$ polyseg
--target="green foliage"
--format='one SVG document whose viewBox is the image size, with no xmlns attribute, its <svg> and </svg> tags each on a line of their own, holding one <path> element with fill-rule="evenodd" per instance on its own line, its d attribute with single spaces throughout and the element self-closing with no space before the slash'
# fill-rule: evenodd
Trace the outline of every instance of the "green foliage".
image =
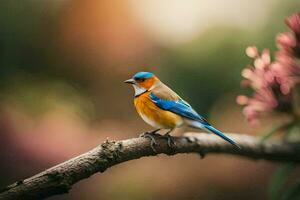
<svg viewBox="0 0 300 200">
<path fill-rule="evenodd" d="M 287 190 L 287 192 L 282 195 L 282 200 L 299 200 L 300 198 L 300 181 L 298 182 Z"/>
<path fill-rule="evenodd" d="M 297 125 L 295 121 L 294 121 L 287 123 L 278 125 L 271 128 L 267 133 L 263 134 L 260 142 L 263 143 L 265 142 L 275 134 L 279 132 L 280 131 L 284 131 L 285 135 L 291 133 L 292 130 L 296 127 L 297 127 Z"/>
<path fill-rule="evenodd" d="M 14 79 L 9 85 L 4 87 L 2 92 L 1 99 L 3 105 L 8 105 L 13 107 L 33 117 L 39 118 L 44 114 L 50 111 L 58 110 L 61 112 L 69 113 L 73 116 L 79 117 L 82 120 L 89 121 L 93 119 L 93 112 L 94 108 L 92 102 L 84 95 L 84 92 L 77 88 L 73 85 L 65 81 L 59 80 L 49 79 L 45 78 L 45 79 L 34 78 L 28 75 L 25 79 L 23 74 L 22 76 Z"/>
<path fill-rule="evenodd" d="M 283 187 L 287 180 L 289 175 L 295 167 L 295 164 L 293 163 L 286 163 L 288 164 L 284 164 L 281 166 L 279 168 L 273 176 L 269 186 L 269 196 L 271 200 L 280 200 L 281 198 Z"/>
</svg>

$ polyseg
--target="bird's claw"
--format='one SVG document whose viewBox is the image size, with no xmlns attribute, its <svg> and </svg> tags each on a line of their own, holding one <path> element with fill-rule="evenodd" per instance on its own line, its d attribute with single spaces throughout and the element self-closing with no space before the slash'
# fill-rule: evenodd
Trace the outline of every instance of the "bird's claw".
<svg viewBox="0 0 300 200">
<path fill-rule="evenodd" d="M 155 146 L 159 145 L 158 144 L 155 139 L 155 136 L 161 136 L 155 132 L 146 132 L 142 134 L 141 133 L 140 137 L 147 138 L 151 139 L 150 140 L 150 145 L 153 151 L 156 152 Z"/>
<path fill-rule="evenodd" d="M 168 133 L 166 133 L 166 134 L 161 137 L 163 137 L 167 139 L 167 143 L 170 148 L 173 148 L 171 147 L 176 146 L 176 143 L 173 137 Z"/>
<path fill-rule="evenodd" d="M 160 136 L 160 134 L 156 133 L 161 129 L 156 129 L 152 131 L 148 131 L 143 133 L 138 136 L 141 137 L 145 137 L 145 135 L 149 135 L 149 134 L 153 136 Z"/>
</svg>

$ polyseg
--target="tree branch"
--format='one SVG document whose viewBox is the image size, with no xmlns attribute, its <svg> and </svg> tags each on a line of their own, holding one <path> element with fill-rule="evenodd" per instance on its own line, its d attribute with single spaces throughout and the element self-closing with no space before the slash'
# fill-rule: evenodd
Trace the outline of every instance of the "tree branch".
<svg viewBox="0 0 300 200">
<path fill-rule="evenodd" d="M 262 144 L 257 137 L 239 134 L 227 134 L 232 138 L 242 147 L 241 151 L 226 142 L 211 134 L 188 133 L 183 136 L 175 138 L 176 146 L 169 148 L 165 139 L 161 138 L 157 138 L 158 145 L 156 147 L 156 153 L 151 149 L 149 140 L 144 138 L 136 138 L 118 141 L 107 141 L 92 150 L 46 170 L 36 175 L 8 186 L 0 191 L 0 199 L 10 200 L 23 199 L 42 199 L 51 196 L 68 192 L 71 188 L 73 184 L 98 172 L 103 172 L 110 167 L 126 161 L 140 158 L 146 156 L 154 156 L 163 153 L 169 155 L 173 155 L 179 153 L 199 153 L 202 157 L 209 153 L 218 153 L 238 155 L 254 159 L 263 159 L 272 161 L 289 162 L 300 162 L 300 152 L 297 145 L 284 143 L 278 141 L 270 140 Z"/>
</svg>

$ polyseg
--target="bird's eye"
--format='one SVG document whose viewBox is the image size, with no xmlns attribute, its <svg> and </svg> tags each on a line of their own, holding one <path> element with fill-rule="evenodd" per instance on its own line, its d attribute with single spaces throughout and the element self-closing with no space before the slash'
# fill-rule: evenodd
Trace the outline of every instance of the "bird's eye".
<svg viewBox="0 0 300 200">
<path fill-rule="evenodd" d="M 134 79 L 138 82 L 142 82 L 145 81 L 145 78 L 136 78 Z"/>
</svg>

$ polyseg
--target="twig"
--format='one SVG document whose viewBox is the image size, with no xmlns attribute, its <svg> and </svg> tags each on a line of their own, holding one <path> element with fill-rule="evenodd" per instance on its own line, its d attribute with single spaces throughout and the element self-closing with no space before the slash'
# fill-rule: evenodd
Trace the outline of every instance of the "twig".
<svg viewBox="0 0 300 200">
<path fill-rule="evenodd" d="M 151 149 L 149 140 L 144 138 L 134 138 L 126 140 L 116 141 L 107 141 L 92 150 L 46 170 L 36 175 L 8 186 L 0 191 L 0 199 L 10 200 L 23 199 L 21 200 L 34 199 L 43 199 L 51 196 L 68 192 L 75 183 L 92 175 L 98 172 L 103 172 L 110 167 L 126 161 L 140 158 L 146 156 L 154 156 L 163 153 L 169 155 L 173 155 L 179 153 L 197 153 L 203 156 L 209 153 L 217 153 L 237 155 L 255 159 L 261 159 L 282 162 L 300 162 L 300 153 L 298 145 L 283 143 L 279 141 L 275 141 L 271 139 L 264 143 L 260 143 L 259 138 L 251 136 L 239 134 L 226 134 L 237 142 L 242 148 L 241 150 L 236 149 L 230 144 L 211 134 L 195 133 L 188 133 L 183 136 L 175 138 L 176 145 L 172 148 L 168 147 L 166 139 L 161 138 L 157 138 L 158 145 L 156 147 L 156 153 Z"/>
</svg>

